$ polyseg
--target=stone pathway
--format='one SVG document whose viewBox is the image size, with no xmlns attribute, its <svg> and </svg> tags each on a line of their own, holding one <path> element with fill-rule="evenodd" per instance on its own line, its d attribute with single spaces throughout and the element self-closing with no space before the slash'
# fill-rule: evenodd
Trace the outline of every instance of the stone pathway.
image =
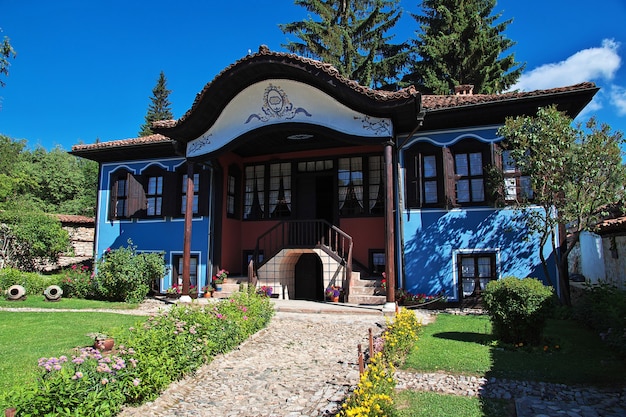
<svg viewBox="0 0 626 417">
<path fill-rule="evenodd" d="M 447 375 L 443 373 L 413 373 L 402 371 L 396 371 L 396 378 L 398 382 L 397 389 L 407 389 L 419 391 L 430 391 L 444 394 L 476 397 L 495 398 L 515 401 L 517 417 L 626 417 L 626 387 L 618 387 L 607 389 L 601 389 L 583 386 L 573 387 L 561 384 L 549 384 L 551 383 L 490 379 L 476 377 Z"/>
<path fill-rule="evenodd" d="M 369 327 L 378 333 L 385 320 L 382 315 L 367 314 L 363 315 L 345 314 L 338 315 L 290 313 L 278 312 L 267 328 L 254 335 L 236 350 L 217 357 L 209 364 L 203 367 L 194 375 L 172 385 L 155 401 L 136 408 L 127 408 L 119 415 L 123 417 L 140 416 L 243 416 L 247 417 L 264 416 L 296 417 L 333 415 L 348 392 L 358 381 L 357 344 L 362 343 L 366 348 Z"/>
</svg>

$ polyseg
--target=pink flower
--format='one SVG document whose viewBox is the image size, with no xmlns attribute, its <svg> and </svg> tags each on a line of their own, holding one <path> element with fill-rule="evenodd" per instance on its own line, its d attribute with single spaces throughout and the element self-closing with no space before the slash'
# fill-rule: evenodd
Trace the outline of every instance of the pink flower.
<svg viewBox="0 0 626 417">
<path fill-rule="evenodd" d="M 105 385 L 109 382 L 107 378 L 103 378 L 101 381 L 101 384 L 104 385 Z"/>
<path fill-rule="evenodd" d="M 138 386 L 140 384 L 140 380 L 139 378 L 135 378 L 133 381 L 133 385 L 136 386 Z"/>
</svg>

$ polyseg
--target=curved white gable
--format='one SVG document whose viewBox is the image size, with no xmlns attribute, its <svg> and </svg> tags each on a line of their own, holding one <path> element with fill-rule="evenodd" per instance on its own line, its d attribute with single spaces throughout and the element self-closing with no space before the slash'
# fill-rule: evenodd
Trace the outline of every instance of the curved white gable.
<svg viewBox="0 0 626 417">
<path fill-rule="evenodd" d="M 303 123 L 320 125 L 347 134 L 364 137 L 378 138 L 391 137 L 393 133 L 391 119 L 373 117 L 357 112 L 340 103 L 330 96 L 307 84 L 293 80 L 275 79 L 256 83 L 244 89 L 228 103 L 214 124 L 203 135 L 187 143 L 187 157 L 199 156 L 219 149 L 239 136 L 262 126 L 284 123 Z"/>
</svg>

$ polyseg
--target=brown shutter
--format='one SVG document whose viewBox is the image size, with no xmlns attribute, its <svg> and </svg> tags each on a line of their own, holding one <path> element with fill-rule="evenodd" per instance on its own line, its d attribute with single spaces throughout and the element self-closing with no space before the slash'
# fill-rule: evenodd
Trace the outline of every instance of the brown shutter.
<svg viewBox="0 0 626 417">
<path fill-rule="evenodd" d="M 201 216 L 208 216 L 209 212 L 209 203 L 211 190 L 210 177 L 210 170 L 205 168 L 198 170 L 194 170 L 194 172 L 199 172 L 199 178 L 198 201 L 198 214 Z"/>
<path fill-rule="evenodd" d="M 407 204 L 407 208 L 416 208 L 420 206 L 419 201 L 419 181 L 418 162 L 419 154 L 413 153 L 412 152 L 407 154 L 405 166 L 405 181 Z"/>
<path fill-rule="evenodd" d="M 180 178 L 179 174 L 176 172 L 169 171 L 163 173 L 163 191 L 162 212 L 163 216 L 169 216 L 174 217 L 179 215 L 179 208 L 180 196 L 178 192 L 178 185 Z"/>
<path fill-rule="evenodd" d="M 117 179 L 119 174 L 113 173 L 109 174 L 109 184 L 110 196 L 108 216 L 109 220 L 115 219 L 116 215 L 115 210 L 116 212 L 117 191 L 117 187 L 118 183 Z"/>
<path fill-rule="evenodd" d="M 448 147 L 442 147 L 443 155 L 444 183 L 445 197 L 446 201 L 445 203 L 448 208 L 456 206 L 456 179 L 455 170 L 454 157 Z"/>
<path fill-rule="evenodd" d="M 146 213 L 146 204 L 147 204 L 144 187 L 141 181 L 141 177 L 136 177 L 130 173 L 128 175 L 128 217 L 135 218 L 145 217 Z"/>
</svg>

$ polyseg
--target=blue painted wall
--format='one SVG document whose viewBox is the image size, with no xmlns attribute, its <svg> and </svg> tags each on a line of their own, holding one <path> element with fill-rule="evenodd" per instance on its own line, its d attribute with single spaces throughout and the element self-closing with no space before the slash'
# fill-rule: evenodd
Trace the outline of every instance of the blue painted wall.
<svg viewBox="0 0 626 417">
<path fill-rule="evenodd" d="M 456 269 L 456 255 L 462 253 L 478 253 L 482 251 L 495 252 L 498 277 L 510 276 L 539 278 L 545 281 L 543 270 L 538 252 L 539 236 L 529 234 L 522 212 L 518 210 L 482 208 L 483 209 L 427 210 L 418 210 L 406 211 L 403 216 L 404 260 L 404 286 L 407 291 L 414 293 L 434 294 L 443 290 L 452 300 L 458 300 L 458 275 Z M 544 250 L 552 271 L 555 267 L 554 260 L 550 254 L 551 250 L 549 243 Z"/>
<path fill-rule="evenodd" d="M 127 246 L 129 238 L 139 252 L 163 252 L 166 263 L 169 267 L 169 273 L 161 280 L 161 291 L 167 290 L 172 283 L 172 269 L 173 257 L 183 254 L 184 218 L 178 218 L 118 220 L 108 221 L 110 187 L 109 182 L 111 173 L 119 168 L 123 167 L 136 174 L 140 174 L 147 168 L 156 164 L 168 171 L 173 171 L 185 161 L 181 157 L 158 161 L 150 160 L 102 164 L 100 176 L 98 195 L 97 227 L 95 248 L 98 259 L 108 248 L 116 249 L 122 246 Z M 209 249 L 209 217 L 193 218 L 191 253 L 199 258 L 199 272 L 200 288 L 207 283 L 207 270 L 210 270 Z"/>
</svg>

